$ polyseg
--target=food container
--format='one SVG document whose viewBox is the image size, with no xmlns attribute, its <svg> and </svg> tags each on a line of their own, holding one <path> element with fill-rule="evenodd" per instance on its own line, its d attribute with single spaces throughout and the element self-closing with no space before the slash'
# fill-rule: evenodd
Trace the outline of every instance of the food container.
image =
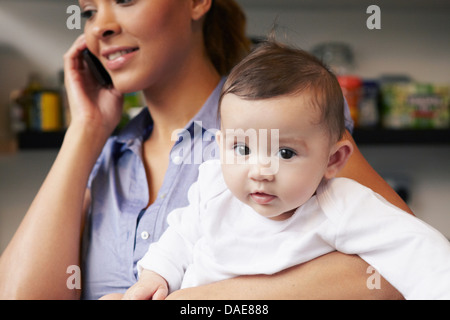
<svg viewBox="0 0 450 320">
<path fill-rule="evenodd" d="M 60 97 L 58 93 L 53 91 L 39 91 L 34 93 L 30 112 L 30 129 L 36 131 L 57 131 L 63 129 L 62 113 L 61 106 Z"/>
<path fill-rule="evenodd" d="M 337 76 L 338 80 L 344 95 L 347 101 L 350 111 L 351 118 L 353 119 L 355 127 L 359 126 L 359 104 L 361 96 L 362 91 L 362 82 L 360 78 L 356 76 Z"/>
<path fill-rule="evenodd" d="M 420 83 L 389 83 L 381 86 L 382 106 L 382 126 L 391 129 L 446 129 L 450 127 L 450 86 L 446 85 L 436 85 Z"/>
<path fill-rule="evenodd" d="M 367 80 L 363 81 L 362 94 L 359 105 L 359 125 L 366 128 L 371 127 L 375 127 L 379 125 L 379 84 L 375 81 Z"/>
</svg>

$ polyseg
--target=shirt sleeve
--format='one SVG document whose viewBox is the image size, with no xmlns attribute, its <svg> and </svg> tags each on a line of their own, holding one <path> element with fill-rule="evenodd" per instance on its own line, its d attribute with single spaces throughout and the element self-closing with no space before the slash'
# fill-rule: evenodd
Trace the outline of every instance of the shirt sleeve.
<svg viewBox="0 0 450 320">
<path fill-rule="evenodd" d="M 379 272 L 386 280 L 400 291 L 406 299 L 450 299 L 450 243 L 442 234 L 424 222 L 392 205 L 379 195 L 367 188 L 349 179 L 333 179 L 332 185 L 327 193 L 326 206 L 326 211 L 330 213 L 337 227 L 337 232 L 335 242 L 336 249 L 346 254 L 357 254 Z M 368 278 L 373 274 L 368 272 Z"/>
</svg>

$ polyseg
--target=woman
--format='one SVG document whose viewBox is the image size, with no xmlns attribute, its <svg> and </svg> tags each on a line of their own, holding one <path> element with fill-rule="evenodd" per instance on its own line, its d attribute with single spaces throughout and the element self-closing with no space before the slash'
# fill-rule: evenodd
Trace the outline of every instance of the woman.
<svg viewBox="0 0 450 320">
<path fill-rule="evenodd" d="M 135 263 L 142 257 L 151 241 L 156 241 L 166 226 L 165 218 L 170 209 L 187 204 L 187 189 L 196 178 L 198 161 L 175 161 L 180 154 L 172 134 L 177 129 L 184 128 L 194 140 L 199 138 L 198 134 L 217 127 L 216 111 L 221 79 L 245 53 L 248 45 L 244 37 L 245 19 L 239 8 L 232 0 L 131 0 L 127 1 L 93 0 L 79 0 L 86 19 L 85 34 L 77 39 L 64 57 L 65 78 L 72 118 L 62 146 L 53 166 L 20 226 L 0 260 L 0 298 L 57 299 L 79 298 L 82 290 L 83 298 L 94 299 L 111 292 L 125 291 L 136 279 Z M 397 298 L 399 293 L 387 283 L 382 283 L 380 290 L 368 290 L 367 285 L 367 264 L 359 258 L 333 253 L 272 276 L 248 276 L 176 292 L 169 298 L 292 299 L 311 298 Z M 379 192 L 397 206 L 407 207 L 356 151 L 342 175 L 355 179 Z M 109 138 L 121 115 L 122 93 L 143 90 L 147 107 L 118 137 Z M 81 52 L 87 47 L 99 57 L 113 79 L 114 88 L 99 88 L 81 58 Z M 68 267 L 82 265 L 83 288 L 78 291 L 67 285 Z M 208 147 L 208 140 L 201 146 Z M 346 138 L 353 141 L 348 133 Z"/>
</svg>

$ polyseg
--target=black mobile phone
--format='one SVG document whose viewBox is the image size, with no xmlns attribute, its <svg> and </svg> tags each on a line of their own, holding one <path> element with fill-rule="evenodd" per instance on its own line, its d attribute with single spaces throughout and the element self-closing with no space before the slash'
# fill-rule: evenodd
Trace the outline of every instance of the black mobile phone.
<svg viewBox="0 0 450 320">
<path fill-rule="evenodd" d="M 104 87 L 108 87 L 112 85 L 112 80 L 110 76 L 104 67 L 95 55 L 91 53 L 88 49 L 84 49 L 82 53 L 84 59 L 87 63 L 90 69 L 94 76 L 100 84 L 100 85 Z"/>
</svg>

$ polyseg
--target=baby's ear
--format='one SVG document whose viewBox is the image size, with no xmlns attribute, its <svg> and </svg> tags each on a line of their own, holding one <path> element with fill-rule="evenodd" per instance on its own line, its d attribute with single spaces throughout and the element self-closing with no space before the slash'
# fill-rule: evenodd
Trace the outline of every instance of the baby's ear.
<svg viewBox="0 0 450 320">
<path fill-rule="evenodd" d="M 340 170 L 344 167 L 353 151 L 353 147 L 352 143 L 348 140 L 341 140 L 334 145 L 330 154 L 329 161 L 326 172 L 325 173 L 324 178 L 329 179 L 335 177 Z"/>
</svg>

